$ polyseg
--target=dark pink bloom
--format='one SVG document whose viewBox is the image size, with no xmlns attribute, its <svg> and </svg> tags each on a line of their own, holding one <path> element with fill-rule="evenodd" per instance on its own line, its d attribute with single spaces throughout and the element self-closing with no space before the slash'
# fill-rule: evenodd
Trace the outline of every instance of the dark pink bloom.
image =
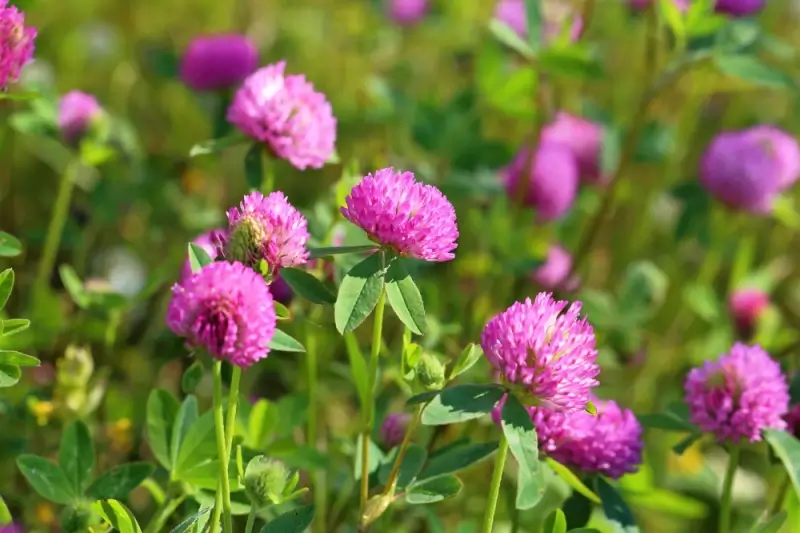
<svg viewBox="0 0 800 533">
<path fill-rule="evenodd" d="M 429 10 L 429 0 L 388 0 L 388 6 L 387 6 L 389 17 L 398 24 L 403 25 L 412 25 L 423 19 Z"/>
<path fill-rule="evenodd" d="M 237 91 L 227 114 L 228 121 L 249 137 L 265 144 L 275 155 L 288 161 L 298 169 L 321 168 L 334 155 L 336 135 L 336 121 L 330 104 L 324 95 L 316 91 L 303 75 L 284 75 L 285 62 L 281 61 L 258 70 L 249 76 Z"/>
<path fill-rule="evenodd" d="M 218 261 L 205 266 L 198 272 L 174 285 L 166 319 L 167 326 L 176 334 L 185 338 L 189 347 L 205 349 L 212 357 L 245 368 L 266 357 L 276 328 L 276 318 L 272 295 L 262 276 L 239 262 Z"/>
<path fill-rule="evenodd" d="M 457 246 L 456 240 L 459 236 L 454 208 L 438 188 L 415 181 L 414 173 L 397 171 L 392 168 L 384 168 L 364 177 L 351 191 L 345 200 L 346 206 L 341 208 L 341 212 L 349 221 L 363 229 L 373 241 L 390 248 L 400 255 L 433 262 L 449 261 L 455 257 L 453 251 Z"/>
<path fill-rule="evenodd" d="M 723 354 L 717 361 L 707 361 L 701 367 L 690 370 L 685 383 L 685 399 L 690 408 L 690 420 L 703 431 L 713 433 L 718 441 L 736 443 L 744 439 L 754 442 L 762 439 L 761 431 L 765 429 L 785 429 L 786 423 L 782 418 L 788 412 L 789 397 L 787 380 L 780 367 L 761 347 L 735 343 L 729 354 Z"/>
<path fill-rule="evenodd" d="M 12 523 L 7 525 L 0 525 L 0 533 L 25 533 L 25 529 L 21 525 L 17 523 Z"/>
<path fill-rule="evenodd" d="M 766 2 L 766 0 L 717 0 L 715 10 L 718 13 L 727 14 L 736 17 L 742 17 L 751 15 L 757 13 L 763 9 Z"/>
<path fill-rule="evenodd" d="M 580 319 L 581 302 L 575 302 L 565 311 L 569 302 L 554 300 L 550 293 L 539 293 L 533 302 L 529 299 L 515 303 L 505 311 L 497 315 L 488 322 L 481 335 L 481 345 L 488 360 L 495 369 L 499 371 L 505 383 L 524 392 L 530 399 L 532 404 L 566 412 L 584 410 L 589 399 L 590 390 L 598 384 L 596 377 L 600 371 L 596 361 L 595 336 L 592 327 L 585 318 Z"/>
<path fill-rule="evenodd" d="M 385 446 L 390 449 L 395 447 L 401 444 L 404 438 L 407 427 L 411 419 L 410 415 L 406 413 L 391 413 L 386 418 L 381 428 L 380 432 L 381 438 Z"/>
<path fill-rule="evenodd" d="M 24 14 L 14 6 L 8 6 L 8 0 L 0 0 L 0 89 L 4 89 L 10 82 L 16 82 L 23 66 L 32 59 L 34 51 L 34 42 L 37 36 L 37 32 L 35 28 L 25 26 Z"/>
<path fill-rule="evenodd" d="M 755 289 L 744 289 L 733 292 L 729 300 L 729 309 L 739 332 L 743 337 L 748 338 L 754 333 L 755 327 L 759 318 L 763 312 L 769 305 L 769 295 L 761 290 Z"/>
<path fill-rule="evenodd" d="M 784 421 L 786 422 L 787 426 L 787 431 L 792 434 L 797 438 L 800 439 L 800 403 L 791 406 L 791 407 L 787 413 L 784 417 Z"/>
<path fill-rule="evenodd" d="M 562 290 L 571 291 L 575 289 L 579 283 L 577 276 L 571 276 L 572 270 L 572 257 L 570 253 L 561 246 L 556 244 L 550 247 L 545 263 L 540 266 L 533 272 L 531 277 L 542 289 L 550 291 L 564 289 Z"/>
<path fill-rule="evenodd" d="M 601 154 L 604 136 L 604 130 L 602 126 L 593 122 L 559 111 L 554 122 L 542 129 L 541 138 L 543 142 L 555 142 L 564 145 L 571 151 L 577 162 L 579 171 L 579 177 L 589 183 L 596 183 L 606 181 L 601 171 Z"/>
<path fill-rule="evenodd" d="M 180 66 L 180 78 L 188 86 L 194 90 L 200 92 L 224 90 L 238 85 L 257 68 L 259 61 L 258 52 L 254 44 L 245 35 L 231 34 L 223 34 L 197 37 L 192 41 L 184 52 Z"/>
<path fill-rule="evenodd" d="M 73 144 L 79 141 L 87 132 L 93 123 L 102 113 L 102 109 L 93 95 L 79 91 L 71 91 L 63 96 L 59 102 L 58 125 L 62 135 L 68 144 Z"/>
</svg>

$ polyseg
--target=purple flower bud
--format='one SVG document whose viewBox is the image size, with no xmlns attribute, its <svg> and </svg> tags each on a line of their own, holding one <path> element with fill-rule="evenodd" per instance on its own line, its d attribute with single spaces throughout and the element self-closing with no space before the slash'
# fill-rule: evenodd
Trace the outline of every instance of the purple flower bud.
<svg viewBox="0 0 800 533">
<path fill-rule="evenodd" d="M 200 92 L 224 90 L 238 85 L 257 68 L 259 61 L 258 52 L 254 44 L 246 36 L 235 34 L 221 34 L 196 37 L 185 50 L 180 65 L 180 78 L 188 86 L 194 90 Z"/>
<path fill-rule="evenodd" d="M 583 26 L 581 18 L 574 11 L 571 7 L 561 2 L 552 0 L 542 2 L 542 15 L 544 19 L 544 26 L 542 34 L 542 40 L 545 44 L 561 35 L 563 26 L 568 20 L 572 19 L 569 36 L 571 41 L 577 41 L 582 33 Z M 494 18 L 507 25 L 523 39 L 528 39 L 528 27 L 525 0 L 498 0 L 494 13 Z"/>
<path fill-rule="evenodd" d="M 429 0 L 389 0 L 387 8 L 389 17 L 398 24 L 403 25 L 412 25 L 424 18 L 428 11 L 429 7 Z"/>
<path fill-rule="evenodd" d="M 272 281 L 272 282 L 269 286 L 270 291 L 275 301 L 285 305 L 289 305 L 293 298 L 293 292 L 287 283 L 278 274 Z"/>
<path fill-rule="evenodd" d="M 525 197 L 525 204 L 536 209 L 538 219 L 542 222 L 555 220 L 566 214 L 574 202 L 578 187 L 579 175 L 578 165 L 570 149 L 560 143 L 542 142 L 537 149 L 533 165 L 528 162 L 530 150 L 524 149 L 519 153 L 511 164 L 500 172 L 500 176 L 505 185 L 510 197 L 515 198 L 520 187 L 518 183 L 524 171 L 530 168 L 529 180 Z"/>
<path fill-rule="evenodd" d="M 571 151 L 577 162 L 581 179 L 591 183 L 604 182 L 606 177 L 601 175 L 601 155 L 604 133 L 603 127 L 593 122 L 559 111 L 554 122 L 542 129 L 541 137 L 543 142 L 557 142 L 565 146 Z"/>
<path fill-rule="evenodd" d="M 751 337 L 754 332 L 757 322 L 759 318 L 769 305 L 769 295 L 766 293 L 757 289 L 743 289 L 734 292 L 729 299 L 729 309 L 740 335 L 745 339 Z"/>
<path fill-rule="evenodd" d="M 387 416 L 381 428 L 380 433 L 382 441 L 386 447 L 390 449 L 401 444 L 404 438 L 407 427 L 411 419 L 410 415 L 406 413 L 392 413 Z"/>
<path fill-rule="evenodd" d="M 0 526 L 0 533 L 25 533 L 25 529 L 21 525 L 17 523 L 10 523 L 12 524 L 4 525 Z"/>
<path fill-rule="evenodd" d="M 787 414 L 783 417 L 787 425 L 787 431 L 793 435 L 800 440 L 800 403 L 792 405 Z"/>
<path fill-rule="evenodd" d="M 779 187 L 782 191 L 792 186 L 800 177 L 800 145 L 795 137 L 771 125 L 762 125 L 753 127 L 747 130 L 749 135 L 768 149 L 777 162 L 779 175 Z"/>
<path fill-rule="evenodd" d="M 576 289 L 579 283 L 577 276 L 570 277 L 572 270 L 572 257 L 569 252 L 559 245 L 552 245 L 549 250 L 546 261 L 532 273 L 532 278 L 542 289 L 550 291 L 559 290 L 572 291 Z"/>
<path fill-rule="evenodd" d="M 718 13 L 727 14 L 736 17 L 743 17 L 757 13 L 763 9 L 766 0 L 717 0 L 715 10 Z"/>
<path fill-rule="evenodd" d="M 63 96 L 59 103 L 58 125 L 63 137 L 68 144 L 76 144 L 85 135 L 92 124 L 102 113 L 102 109 L 93 95 L 79 91 L 71 91 Z"/>
<path fill-rule="evenodd" d="M 8 83 L 17 81 L 22 67 L 32 59 L 34 51 L 34 42 L 37 35 L 37 29 L 24 26 L 24 14 L 14 6 L 8 6 L 8 0 L 0 0 L 0 89 L 4 89 Z"/>
</svg>

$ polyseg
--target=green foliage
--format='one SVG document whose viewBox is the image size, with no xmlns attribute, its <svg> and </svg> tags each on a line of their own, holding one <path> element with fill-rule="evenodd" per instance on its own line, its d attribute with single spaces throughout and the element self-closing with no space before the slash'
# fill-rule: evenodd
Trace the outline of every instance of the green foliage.
<svg viewBox="0 0 800 533">
<path fill-rule="evenodd" d="M 270 521 L 262 528 L 260 533 L 303 533 L 311 524 L 314 519 L 315 513 L 315 509 L 313 505 L 306 505 L 285 513 Z"/>
<path fill-rule="evenodd" d="M 446 388 L 433 398 L 423 411 L 421 422 L 426 425 L 441 425 L 461 422 L 481 417 L 490 412 L 505 393 L 503 389 L 495 385 L 483 385 L 465 384 Z"/>
<path fill-rule="evenodd" d="M 339 289 L 335 305 L 335 321 L 337 330 L 342 334 L 355 330 L 369 315 L 375 307 L 384 289 L 385 268 L 383 254 L 379 252 L 372 254 L 352 268 L 343 279 Z"/>
<path fill-rule="evenodd" d="M 544 492 L 545 481 L 539 456 L 537 435 L 530 416 L 524 407 L 513 394 L 508 394 L 501 413 L 501 425 L 511 453 L 517 460 L 519 467 L 517 486 L 516 505 L 517 509 L 530 509 L 540 500 Z"/>
<path fill-rule="evenodd" d="M 336 298 L 321 281 L 306 271 L 296 268 L 283 268 L 280 272 L 281 277 L 290 287 L 294 293 L 316 304 L 335 304 Z"/>
<path fill-rule="evenodd" d="M 404 325 L 417 335 L 423 335 L 427 333 L 427 324 L 422 296 L 413 280 L 403 264 L 402 259 L 396 258 L 390 263 L 385 276 L 385 288 L 388 301 L 390 305 Z"/>
</svg>

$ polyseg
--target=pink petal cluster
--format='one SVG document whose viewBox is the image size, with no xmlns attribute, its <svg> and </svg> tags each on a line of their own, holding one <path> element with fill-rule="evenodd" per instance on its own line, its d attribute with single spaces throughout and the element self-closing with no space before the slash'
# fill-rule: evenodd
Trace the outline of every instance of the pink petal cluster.
<svg viewBox="0 0 800 533">
<path fill-rule="evenodd" d="M 59 102 L 58 111 L 58 125 L 62 135 L 68 144 L 74 144 L 80 140 L 86 133 L 92 124 L 94 120 L 102 114 L 102 109 L 94 96 L 90 94 L 79 91 L 72 91 L 62 96 Z"/>
<path fill-rule="evenodd" d="M 762 10 L 765 6 L 766 0 L 716 0 L 715 11 L 718 13 L 727 14 L 736 17 L 743 17 L 755 14 Z"/>
<path fill-rule="evenodd" d="M 298 169 L 320 168 L 334 155 L 337 124 L 330 104 L 324 95 L 316 91 L 303 75 L 284 75 L 285 61 L 261 68 L 250 75 L 236 93 L 227 114 L 228 121 L 248 136 L 267 145 L 276 156 L 285 159 Z"/>
<path fill-rule="evenodd" d="M 400 255 L 433 262 L 452 261 L 459 236 L 454 208 L 438 188 L 415 181 L 414 173 L 397 171 L 392 168 L 384 168 L 364 177 L 351 191 L 345 200 L 346 206 L 341 209 L 343 216 L 366 232 L 371 240 L 390 248 Z"/>
<path fill-rule="evenodd" d="M 690 420 L 702 430 L 714 434 L 718 441 L 738 442 L 743 439 L 753 442 L 762 440 L 761 431 L 767 428 L 783 429 L 787 426 L 782 417 L 788 412 L 789 397 L 787 381 L 779 365 L 760 346 L 748 346 L 741 343 L 735 343 L 729 354 L 723 354 L 717 361 L 707 361 L 700 367 L 690 370 L 685 383 L 685 399 L 690 408 Z"/>
<path fill-rule="evenodd" d="M 720 133 L 710 144 L 703 155 L 700 165 L 700 180 L 710 194 L 729 207 L 756 213 L 767 213 L 771 211 L 774 201 L 779 194 L 795 183 L 800 175 L 800 147 L 795 138 L 772 126 L 758 126 L 747 129 Z"/>
<path fill-rule="evenodd" d="M 569 114 L 565 112 L 559 112 L 553 122 L 544 127 L 541 133 L 542 142 L 553 142 L 562 144 L 570 150 L 578 165 L 579 177 L 588 183 L 601 183 L 606 181 L 607 176 L 603 176 L 601 169 L 601 154 L 604 136 L 604 130 L 601 125 Z"/>
<path fill-rule="evenodd" d="M 401 444 L 404 438 L 407 427 L 411 419 L 410 415 L 406 413 L 391 413 L 386 418 L 380 430 L 381 439 L 384 445 L 390 449 L 395 447 Z"/>
<path fill-rule="evenodd" d="M 193 39 L 184 52 L 180 62 L 179 75 L 181 80 L 189 87 L 197 92 L 214 91 L 222 90 L 237 86 L 258 67 L 259 59 L 258 51 L 255 46 L 246 36 L 237 34 L 202 35 Z"/>
<path fill-rule="evenodd" d="M 12 523 L 7 525 L 0 525 L 0 533 L 25 533 L 25 529 L 19 524 L 15 523 Z"/>
<path fill-rule="evenodd" d="M 742 289 L 734 292 L 730 297 L 728 303 L 730 312 L 733 318 L 740 335 L 746 338 L 750 337 L 753 333 L 758 320 L 762 313 L 766 310 L 769 305 L 770 300 L 768 294 L 758 289 Z"/>
<path fill-rule="evenodd" d="M 596 377 L 599 373 L 593 328 L 585 318 L 580 318 L 581 302 L 574 303 L 564 312 L 569 302 L 554 300 L 550 293 L 539 293 L 533 302 L 529 299 L 515 303 L 505 311 L 497 315 L 488 322 L 481 335 L 481 345 L 488 360 L 499 373 L 503 381 L 514 390 L 519 391 L 529 398 L 530 404 L 566 412 L 584 410 L 589 399 L 590 390 L 598 384 Z"/>
<path fill-rule="evenodd" d="M 539 221 L 544 222 L 556 220 L 565 215 L 573 205 L 577 193 L 579 180 L 579 170 L 577 162 L 570 149 L 560 143 L 552 142 L 541 142 L 536 151 L 533 163 L 529 163 L 530 149 L 522 149 L 510 165 L 500 171 L 500 179 L 504 184 L 510 197 L 516 198 L 521 187 L 520 182 L 526 170 L 530 171 L 527 177 L 528 181 L 524 199 L 525 204 L 535 209 Z"/>
<path fill-rule="evenodd" d="M 9 83 L 17 81 L 22 67 L 32 59 L 34 51 L 34 42 L 37 35 L 37 29 L 24 26 L 24 13 L 20 11 L 14 6 L 8 6 L 8 0 L 0 0 L 0 89 L 4 89 Z"/>
<path fill-rule="evenodd" d="M 429 9 L 429 0 L 389 0 L 387 7 L 389 17 L 396 23 L 402 25 L 411 25 L 415 24 L 424 18 Z"/>
<path fill-rule="evenodd" d="M 189 346 L 205 349 L 214 358 L 245 368 L 266 357 L 276 328 L 276 317 L 272 295 L 263 278 L 253 270 L 238 262 L 219 261 L 207 265 L 190 277 L 182 280 L 173 287 L 166 318 L 167 326 L 176 334 L 185 338 Z"/>
<path fill-rule="evenodd" d="M 568 251 L 559 245 L 555 244 L 550 247 L 545 263 L 540 266 L 532 273 L 531 277 L 542 289 L 550 291 L 559 290 L 572 291 L 576 290 L 580 282 L 577 275 L 572 276 L 572 256 Z"/>
<path fill-rule="evenodd" d="M 287 198 L 280 190 L 265 196 L 256 191 L 245 196 L 238 208 L 234 207 L 228 210 L 227 215 L 229 226 L 223 244 L 224 254 L 227 259 L 239 261 L 251 267 L 257 267 L 261 260 L 265 260 L 271 270 L 275 271 L 281 267 L 292 267 L 305 264 L 309 255 L 306 244 L 310 237 L 305 217 L 289 203 Z"/>
<path fill-rule="evenodd" d="M 569 36 L 571 41 L 577 41 L 582 33 L 583 25 L 581 17 L 574 13 L 572 8 L 555 0 L 542 1 L 542 15 L 544 19 L 544 25 L 542 41 L 548 43 L 561 35 L 563 25 L 568 18 L 572 19 Z M 508 26 L 523 39 L 528 39 L 528 27 L 525 0 L 498 0 L 495 6 L 494 18 Z"/>
</svg>

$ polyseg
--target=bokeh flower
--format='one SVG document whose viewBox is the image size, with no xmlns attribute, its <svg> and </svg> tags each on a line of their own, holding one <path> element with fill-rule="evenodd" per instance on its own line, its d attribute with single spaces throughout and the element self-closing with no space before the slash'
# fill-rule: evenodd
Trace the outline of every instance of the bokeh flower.
<svg viewBox="0 0 800 533">
<path fill-rule="evenodd" d="M 246 36 L 237 34 L 220 34 L 195 37 L 186 48 L 181 59 L 179 72 L 180 78 L 187 86 L 196 91 L 201 92 L 223 90 L 237 86 L 258 67 L 259 59 L 258 51 L 255 46 Z"/>
<path fill-rule="evenodd" d="M 388 0 L 387 10 L 390 18 L 399 25 L 412 25 L 423 19 L 429 10 L 429 0 Z"/>
<path fill-rule="evenodd" d="M 541 142 L 537 148 L 533 163 L 529 162 L 529 149 L 522 149 L 510 165 L 500 171 L 500 179 L 504 184 L 510 197 L 514 198 L 522 187 L 519 183 L 525 171 L 529 170 L 527 186 L 524 199 L 525 204 L 534 208 L 540 221 L 545 222 L 555 220 L 566 214 L 573 204 L 577 193 L 579 177 L 578 164 L 570 149 L 560 143 L 550 142 Z"/>
<path fill-rule="evenodd" d="M 227 114 L 227 120 L 248 136 L 264 144 L 277 156 L 287 160 L 298 169 L 320 168 L 334 155 L 337 124 L 331 106 L 323 94 L 315 91 L 313 85 L 302 75 L 284 75 L 285 61 L 261 68 L 250 75 L 236 93 Z"/>
<path fill-rule="evenodd" d="M 224 242 L 227 229 L 221 228 L 208 231 L 195 238 L 192 243 L 201 247 L 209 256 L 212 260 L 216 259 L 220 245 Z M 184 279 L 192 275 L 191 263 L 187 257 L 181 269 L 181 279 Z"/>
<path fill-rule="evenodd" d="M 562 34 L 562 27 L 571 19 L 571 24 L 569 32 L 570 41 L 577 41 L 582 32 L 583 26 L 581 18 L 570 6 L 559 0 L 546 0 L 541 3 L 544 22 L 542 40 L 546 43 L 553 40 Z M 494 18 L 507 25 L 523 39 L 528 39 L 528 27 L 525 0 L 498 0 L 495 6 Z"/>
<path fill-rule="evenodd" d="M 24 13 L 18 10 L 16 6 L 8 6 L 8 0 L 0 0 L 0 89 L 4 89 L 9 83 L 18 81 L 22 67 L 32 59 L 35 46 L 34 42 L 38 32 L 35 28 L 25 26 Z"/>
<path fill-rule="evenodd" d="M 505 311 L 497 315 L 488 322 L 481 335 L 481 345 L 488 360 L 499 373 L 503 381 L 525 397 L 528 405 L 543 406 L 554 410 L 567 412 L 584 410 L 589 399 L 590 389 L 598 384 L 596 378 L 600 370 L 596 362 L 595 335 L 591 326 L 585 318 L 580 318 L 581 302 L 575 302 L 564 312 L 569 302 L 554 300 L 550 293 L 539 293 L 533 302 L 529 299 L 515 303 Z"/>
<path fill-rule="evenodd" d="M 541 135 L 542 141 L 559 143 L 567 147 L 572 153 L 578 165 L 579 177 L 589 183 L 604 182 L 606 177 L 601 174 L 601 155 L 604 133 L 603 127 L 593 122 L 562 112 L 558 112 L 554 121 L 543 128 Z"/>
<path fill-rule="evenodd" d="M 381 439 L 384 445 L 390 449 L 401 444 L 404 438 L 407 427 L 412 417 L 407 413 L 398 412 L 400 413 L 390 413 L 386 418 L 380 430 Z"/>
<path fill-rule="evenodd" d="M 533 271 L 531 277 L 542 289 L 550 291 L 564 289 L 562 290 L 571 291 L 576 289 L 579 282 L 578 276 L 571 276 L 572 272 L 572 257 L 570 253 L 558 244 L 554 244 L 549 248 L 545 262 Z"/>
<path fill-rule="evenodd" d="M 63 137 L 68 144 L 75 144 L 85 135 L 94 122 L 102 113 L 102 109 L 94 96 L 90 94 L 79 91 L 72 91 L 62 96 L 59 102 L 58 125 Z"/>
<path fill-rule="evenodd" d="M 417 182 L 411 172 L 396 171 L 392 168 L 384 168 L 364 177 L 351 191 L 345 200 L 346 206 L 340 209 L 343 216 L 366 232 L 371 240 L 392 249 L 400 255 L 433 262 L 449 261 L 455 257 L 453 251 L 457 246 L 458 231 L 455 211 L 452 205 L 437 187 Z"/>
<path fill-rule="evenodd" d="M 238 208 L 234 207 L 228 210 L 229 233 L 224 238 L 224 254 L 227 259 L 239 261 L 251 267 L 257 267 L 263 258 L 271 270 L 275 271 L 281 267 L 293 267 L 306 263 L 309 255 L 306 244 L 310 237 L 305 217 L 289 203 L 287 198 L 281 191 L 271 193 L 265 197 L 259 192 L 253 192 L 245 196 Z"/>
<path fill-rule="evenodd" d="M 729 207 L 756 213 L 766 213 L 771 211 L 776 197 L 785 189 L 793 184 L 800 174 L 800 150 L 795 139 L 777 129 L 767 126 L 759 126 L 754 128 L 720 133 L 710 144 L 703 155 L 700 165 L 700 180 L 710 194 Z"/>
<path fill-rule="evenodd" d="M 10 524 L 4 525 L 0 525 L 0 533 L 24 533 L 25 529 L 18 523 L 15 522 Z"/>
<path fill-rule="evenodd" d="M 173 287 L 166 318 L 167 325 L 174 333 L 187 339 L 188 346 L 202 348 L 215 358 L 245 368 L 266 357 L 276 328 L 276 318 L 272 295 L 263 278 L 253 270 L 238 262 L 219 261 L 207 265 L 187 279 L 182 280 Z"/>
<path fill-rule="evenodd" d="M 718 13 L 727 14 L 736 17 L 742 17 L 751 15 L 757 13 L 763 9 L 766 2 L 766 0 L 716 0 L 715 11 Z"/>
<path fill-rule="evenodd" d="M 756 289 L 741 289 L 736 291 L 730 296 L 728 304 L 729 309 L 739 333 L 743 338 L 748 338 L 753 334 L 759 318 L 769 305 L 769 295 L 763 291 Z"/>
<path fill-rule="evenodd" d="M 690 408 L 690 420 L 702 430 L 714 434 L 718 441 L 738 442 L 744 438 L 752 442 L 761 440 L 761 433 L 765 428 L 784 429 L 786 424 L 782 417 L 787 413 L 789 400 L 787 381 L 779 365 L 761 347 L 735 343 L 729 354 L 723 354 L 717 361 L 707 361 L 700 367 L 690 370 L 685 383 L 686 401 Z"/>
</svg>

